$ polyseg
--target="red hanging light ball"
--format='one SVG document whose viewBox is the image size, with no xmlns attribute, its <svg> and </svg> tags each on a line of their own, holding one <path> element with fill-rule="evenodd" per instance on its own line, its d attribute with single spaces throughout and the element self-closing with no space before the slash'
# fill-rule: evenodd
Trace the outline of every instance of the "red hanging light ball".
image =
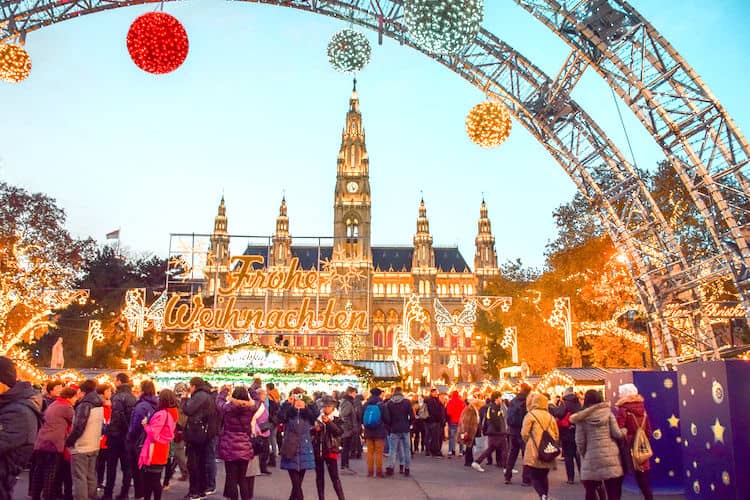
<svg viewBox="0 0 750 500">
<path fill-rule="evenodd" d="M 128 51 L 134 63 L 144 71 L 155 74 L 163 74 L 171 72 L 178 68 L 187 57 L 189 46 L 187 34 L 182 24 L 174 17 L 163 12 L 149 12 L 138 17 L 132 24 L 127 35 L 127 45 Z"/>
</svg>

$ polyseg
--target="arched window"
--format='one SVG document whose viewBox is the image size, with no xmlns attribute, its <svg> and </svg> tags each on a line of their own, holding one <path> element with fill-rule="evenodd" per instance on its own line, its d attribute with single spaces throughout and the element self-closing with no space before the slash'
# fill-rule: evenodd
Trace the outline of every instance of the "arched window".
<svg viewBox="0 0 750 500">
<path fill-rule="evenodd" d="M 356 255 L 357 251 L 358 240 L 359 234 L 359 220 L 355 217 L 349 217 L 346 221 L 346 250 L 348 255 L 351 256 Z"/>
<path fill-rule="evenodd" d="M 419 283 L 419 293 L 420 295 L 424 295 L 425 291 L 425 284 L 423 280 L 420 280 Z"/>
<path fill-rule="evenodd" d="M 453 349 L 457 349 L 459 346 L 459 341 L 458 336 L 451 336 L 451 348 Z"/>
<path fill-rule="evenodd" d="M 376 329 L 373 335 L 373 345 L 376 347 L 383 347 L 383 334 L 382 330 L 378 329 Z"/>
<path fill-rule="evenodd" d="M 471 348 L 472 344 L 472 340 L 471 337 L 465 337 L 464 340 L 464 346 L 467 348 Z"/>
<path fill-rule="evenodd" d="M 392 347 L 393 345 L 393 340 L 394 332 L 393 328 L 389 328 L 386 335 L 386 347 Z"/>
<path fill-rule="evenodd" d="M 446 344 L 445 343 L 445 337 L 441 337 L 438 335 L 436 335 L 436 346 L 439 348 L 444 348 Z"/>
<path fill-rule="evenodd" d="M 470 283 L 470 286 L 469 284 L 467 288 L 468 290 L 468 295 L 473 295 L 473 287 Z"/>
</svg>

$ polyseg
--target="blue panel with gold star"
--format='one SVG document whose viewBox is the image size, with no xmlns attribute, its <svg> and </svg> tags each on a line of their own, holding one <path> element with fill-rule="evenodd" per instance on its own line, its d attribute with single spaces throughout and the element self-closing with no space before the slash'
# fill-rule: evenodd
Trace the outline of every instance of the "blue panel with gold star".
<svg viewBox="0 0 750 500">
<path fill-rule="evenodd" d="M 678 366 L 679 393 L 681 413 L 680 426 L 684 437 L 683 444 L 684 476 L 688 498 L 750 499 L 750 478 L 747 472 L 740 474 L 741 469 L 747 471 L 750 460 L 750 413 L 748 409 L 748 396 L 750 392 L 750 363 L 738 360 L 690 363 Z"/>
<path fill-rule="evenodd" d="M 680 413 L 677 383 L 677 376 L 676 372 L 635 370 L 612 373 L 605 378 L 606 398 L 614 404 L 619 398 L 619 386 L 626 383 L 633 383 L 638 389 L 639 393 L 644 399 L 644 404 L 652 430 L 651 446 L 654 454 L 650 462 L 650 479 L 654 493 L 663 495 L 684 494 L 682 451 L 682 439 L 680 431 Z M 625 478 L 624 487 L 627 491 L 640 492 L 632 473 Z"/>
</svg>

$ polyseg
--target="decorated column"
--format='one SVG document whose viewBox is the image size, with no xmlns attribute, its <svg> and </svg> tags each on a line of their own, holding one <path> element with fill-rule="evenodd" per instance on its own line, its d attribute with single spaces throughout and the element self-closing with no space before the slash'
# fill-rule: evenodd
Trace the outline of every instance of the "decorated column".
<svg viewBox="0 0 750 500">
<path fill-rule="evenodd" d="M 682 432 L 684 475 L 687 497 L 693 499 L 750 499 L 750 476 L 748 466 L 750 462 L 750 413 L 748 409 L 750 390 L 750 362 L 739 360 L 699 362 L 680 365 L 677 372 L 679 382 L 680 428 Z"/>
</svg>

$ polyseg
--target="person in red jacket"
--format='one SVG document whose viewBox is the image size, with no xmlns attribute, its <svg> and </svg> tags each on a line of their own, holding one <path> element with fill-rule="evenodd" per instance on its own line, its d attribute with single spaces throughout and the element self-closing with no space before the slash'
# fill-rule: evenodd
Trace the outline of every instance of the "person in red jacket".
<svg viewBox="0 0 750 500">
<path fill-rule="evenodd" d="M 449 429 L 449 456 L 452 457 L 456 456 L 455 450 L 456 434 L 460 420 L 461 414 L 466 406 L 465 402 L 460 397 L 458 391 L 452 391 L 450 399 L 446 406 L 446 416 Z"/>
<path fill-rule="evenodd" d="M 620 428 L 625 428 L 627 432 L 626 440 L 629 448 L 632 448 L 633 443 L 637 429 L 642 428 L 650 440 L 651 438 L 651 427 L 645 410 L 643 397 L 639 395 L 637 387 L 633 384 L 624 384 L 619 387 L 619 394 L 620 398 L 615 404 L 617 411 L 617 422 Z M 645 500 L 653 500 L 653 495 L 650 484 L 649 472 L 650 468 L 650 461 L 648 460 L 634 471 L 636 480 L 638 485 L 641 490 Z"/>
</svg>

